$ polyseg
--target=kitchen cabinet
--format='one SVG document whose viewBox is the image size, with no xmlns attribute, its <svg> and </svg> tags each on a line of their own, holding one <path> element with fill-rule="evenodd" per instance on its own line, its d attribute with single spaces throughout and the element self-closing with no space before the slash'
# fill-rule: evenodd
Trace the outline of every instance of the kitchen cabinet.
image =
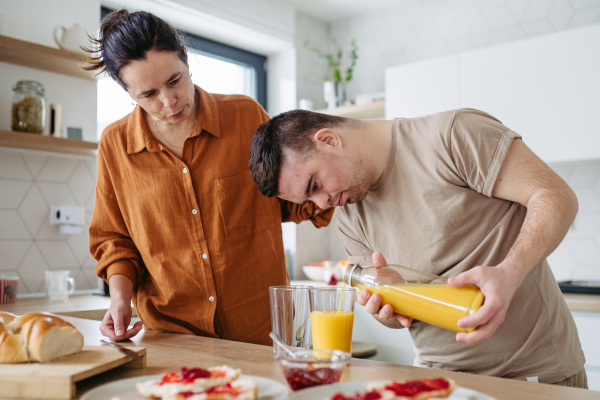
<svg viewBox="0 0 600 400">
<path fill-rule="evenodd" d="M 590 389 L 596 390 L 600 390 L 600 346 L 598 340 L 598 334 L 600 331 L 600 313 L 594 312 L 572 312 L 573 317 L 577 326 L 579 336 L 584 353 L 586 358 L 586 362 L 585 366 L 588 377 L 588 382 Z"/>
<path fill-rule="evenodd" d="M 386 107 L 385 113 L 388 120 L 397 117 L 415 117 L 434 113 L 440 111 L 460 108 L 459 91 L 459 55 L 454 55 L 445 57 L 415 63 L 405 64 L 387 69 L 385 77 Z"/>
<path fill-rule="evenodd" d="M 530 148 L 547 163 L 600 158 L 600 124 L 597 117 L 600 100 L 600 54 L 597 50 L 600 45 L 600 24 L 588 26 L 506 43 L 411 64 L 405 64 L 387 69 L 385 78 L 386 104 L 386 118 L 403 117 L 414 117 L 456 108 L 468 107 L 483 110 L 498 118 L 508 127 L 521 134 Z"/>
<path fill-rule="evenodd" d="M 353 341 L 372 343 L 377 346 L 377 352 L 375 356 L 368 358 L 372 360 L 412 366 L 415 355 L 412 339 L 409 333 L 408 329 L 391 329 L 386 327 L 374 319 L 372 315 L 367 312 L 364 307 L 356 303 L 354 312 Z"/>
</svg>

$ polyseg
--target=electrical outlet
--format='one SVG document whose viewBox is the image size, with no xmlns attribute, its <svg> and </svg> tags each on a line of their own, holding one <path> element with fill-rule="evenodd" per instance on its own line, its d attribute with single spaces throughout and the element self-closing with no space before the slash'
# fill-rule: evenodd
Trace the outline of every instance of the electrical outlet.
<svg viewBox="0 0 600 400">
<path fill-rule="evenodd" d="M 84 207 L 74 206 L 51 206 L 51 225 L 77 225 L 81 226 L 85 225 L 85 211 Z"/>
</svg>

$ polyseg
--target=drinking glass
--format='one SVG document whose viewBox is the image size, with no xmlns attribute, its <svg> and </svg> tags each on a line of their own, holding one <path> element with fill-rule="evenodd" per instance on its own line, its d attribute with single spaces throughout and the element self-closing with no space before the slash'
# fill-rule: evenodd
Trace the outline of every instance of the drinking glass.
<svg viewBox="0 0 600 400">
<path fill-rule="evenodd" d="M 309 294 L 310 286 L 282 285 L 284 286 L 273 286 L 269 287 L 271 318 L 272 331 L 276 333 L 287 346 L 298 349 L 308 349 L 310 341 L 310 317 Z M 273 345 L 274 355 L 286 351 L 274 342 Z"/>
<path fill-rule="evenodd" d="M 354 307 L 356 296 L 356 292 L 355 288 L 328 287 L 326 288 L 314 288 L 310 289 L 310 304 L 313 348 L 320 350 L 324 349 L 339 350 L 346 352 L 351 353 L 352 341 L 352 333 L 354 317 Z"/>
<path fill-rule="evenodd" d="M 65 270 L 58 270 L 54 271 L 45 271 L 45 275 L 46 293 L 47 297 L 50 301 L 63 302 L 67 301 L 70 294 L 72 294 L 75 290 L 75 282 L 73 278 L 69 277 L 71 271 Z M 70 283 L 71 288 L 67 287 Z"/>
</svg>

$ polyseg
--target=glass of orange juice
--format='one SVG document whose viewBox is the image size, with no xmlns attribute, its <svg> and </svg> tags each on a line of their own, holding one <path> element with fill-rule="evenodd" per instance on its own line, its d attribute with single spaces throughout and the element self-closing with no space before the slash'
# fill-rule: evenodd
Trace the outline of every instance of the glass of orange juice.
<svg viewBox="0 0 600 400">
<path fill-rule="evenodd" d="M 351 353 L 352 339 L 352 332 L 354 317 L 354 307 L 356 296 L 356 292 L 355 288 L 349 287 L 327 287 L 325 288 L 311 288 L 309 293 L 311 314 L 311 328 L 313 345 L 313 349 L 324 350 L 322 349 L 339 350 Z"/>
</svg>

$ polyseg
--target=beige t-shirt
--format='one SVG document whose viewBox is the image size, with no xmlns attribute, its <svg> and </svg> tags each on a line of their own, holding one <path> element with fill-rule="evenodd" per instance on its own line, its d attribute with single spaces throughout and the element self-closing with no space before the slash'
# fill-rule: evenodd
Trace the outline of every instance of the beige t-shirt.
<svg viewBox="0 0 600 400">
<path fill-rule="evenodd" d="M 339 215 L 339 225 L 351 263 L 370 262 L 373 251 L 381 251 L 389 263 L 403 265 L 435 274 L 450 277 L 476 266 L 495 266 L 503 260 L 517 237 L 525 217 L 526 206 L 490 196 L 505 157 L 513 140 L 520 137 L 488 114 L 472 109 L 461 109 L 410 119 L 394 119 L 392 127 L 393 141 L 386 170 L 381 179 L 371 187 L 365 199 L 353 205 L 345 205 Z M 546 260 L 533 269 L 516 292 L 503 323 L 489 340 L 473 345 L 455 341 L 455 332 L 417 321 L 410 328 L 417 358 L 414 365 L 511 378 L 539 377 L 539 382 L 550 383 L 562 380 L 580 371 L 585 363 L 575 324 L 548 265 Z"/>
</svg>

